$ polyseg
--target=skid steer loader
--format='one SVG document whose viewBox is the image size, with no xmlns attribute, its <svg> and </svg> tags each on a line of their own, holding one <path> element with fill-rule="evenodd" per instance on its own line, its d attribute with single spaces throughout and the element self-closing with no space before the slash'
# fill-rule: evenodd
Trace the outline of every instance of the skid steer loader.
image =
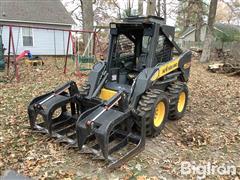
<svg viewBox="0 0 240 180">
<path fill-rule="evenodd" d="M 165 25 L 162 18 L 151 16 L 147 17 L 131 17 L 117 23 L 110 23 L 110 33 L 109 52 L 107 60 L 96 63 L 93 67 L 86 82 L 78 89 L 76 82 L 70 81 L 53 91 L 34 99 L 29 105 L 28 110 L 31 128 L 36 131 L 48 134 L 59 142 L 67 144 L 67 147 L 78 147 L 81 153 L 86 153 L 93 154 L 94 159 L 102 159 L 106 161 L 109 167 L 114 168 L 119 166 L 129 158 L 137 154 L 144 149 L 146 137 L 154 137 L 160 134 L 167 120 L 176 120 L 181 118 L 185 111 L 188 99 L 188 89 L 186 83 L 188 81 L 191 63 L 191 51 L 183 52 L 177 45 L 174 40 L 175 28 Z"/>
</svg>

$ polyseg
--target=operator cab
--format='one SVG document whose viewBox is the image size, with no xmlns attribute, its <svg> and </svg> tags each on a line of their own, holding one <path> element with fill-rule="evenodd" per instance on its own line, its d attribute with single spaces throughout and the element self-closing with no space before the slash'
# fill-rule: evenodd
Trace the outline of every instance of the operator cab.
<svg viewBox="0 0 240 180">
<path fill-rule="evenodd" d="M 162 18 L 150 16 L 146 18 L 133 17 L 125 19 L 123 23 L 110 23 L 110 39 L 108 61 L 109 82 L 104 86 L 109 89 L 118 91 L 123 90 L 129 92 L 134 81 L 140 72 L 144 69 L 148 67 L 153 67 L 160 63 L 166 62 L 172 59 L 172 52 L 173 46 L 165 36 L 165 35 L 162 31 L 162 26 L 165 26 Z M 172 37 L 174 37 L 174 28 L 168 26 Z"/>
</svg>

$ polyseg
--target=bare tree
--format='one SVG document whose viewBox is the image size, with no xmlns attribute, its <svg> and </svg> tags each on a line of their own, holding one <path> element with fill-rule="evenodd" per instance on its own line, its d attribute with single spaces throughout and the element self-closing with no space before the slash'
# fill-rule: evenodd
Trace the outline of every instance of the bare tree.
<svg viewBox="0 0 240 180">
<path fill-rule="evenodd" d="M 83 29 L 86 30 L 93 30 L 94 17 L 93 8 L 93 1 L 91 0 L 81 0 L 82 8 L 82 13 L 83 25 Z M 83 38 L 84 45 L 86 45 L 88 41 L 88 38 L 91 38 L 87 36 L 89 35 L 84 35 Z"/>
<path fill-rule="evenodd" d="M 157 16 L 161 17 L 161 0 L 157 0 L 157 8 L 156 12 Z"/>
<path fill-rule="evenodd" d="M 184 32 L 191 24 L 191 16 L 192 16 L 191 14 L 192 10 L 191 6 L 192 2 L 191 4 L 192 1 L 186 0 L 182 1 L 179 1 L 178 13 L 177 20 L 177 27 L 181 30 L 179 31 Z"/>
<path fill-rule="evenodd" d="M 195 27 L 196 28 L 195 35 L 195 41 L 200 41 L 201 28 L 203 24 L 204 15 L 205 16 L 207 16 L 207 12 L 206 10 L 208 6 L 203 0 L 181 0 L 180 2 L 179 0 L 179 5 L 177 21 L 177 25 L 180 29 L 181 32 L 185 31 L 187 29 L 191 26 Z"/>
<path fill-rule="evenodd" d="M 88 30 L 93 30 L 94 12 L 93 14 L 93 4 L 92 0 L 81 0 L 82 2 L 82 11 L 83 25 L 83 29 Z"/>
<path fill-rule="evenodd" d="M 156 11 L 157 16 L 162 17 L 164 18 L 164 22 L 166 23 L 167 17 L 167 4 L 166 0 L 157 0 L 157 4 Z"/>
<path fill-rule="evenodd" d="M 155 14 L 156 0 L 147 0 L 147 15 L 155 15 Z"/>
<path fill-rule="evenodd" d="M 167 5 L 166 0 L 163 0 L 162 7 L 163 5 L 163 15 L 164 21 L 166 24 L 167 18 Z"/>
<path fill-rule="evenodd" d="M 231 12 L 231 19 L 228 21 L 235 24 L 240 24 L 240 1 L 238 0 L 233 0 L 229 1 L 225 0 L 221 0 L 221 2 L 225 3 L 230 10 Z"/>
<path fill-rule="evenodd" d="M 125 12 L 128 17 L 132 15 L 132 11 L 131 0 L 128 0 L 127 5 L 127 10 L 126 8 Z"/>
<path fill-rule="evenodd" d="M 138 0 L 138 14 L 139 16 L 143 16 L 143 0 Z"/>
<path fill-rule="evenodd" d="M 201 40 L 201 28 L 203 24 L 203 17 L 204 13 L 203 4 L 202 0 L 196 0 L 195 3 L 194 13 L 196 14 L 195 27 L 196 28 L 195 35 L 195 42 L 200 42 Z"/>
<path fill-rule="evenodd" d="M 203 62 L 208 62 L 210 58 L 211 50 L 212 43 L 214 39 L 213 35 L 214 29 L 214 25 L 216 14 L 217 7 L 218 1 L 219 0 L 211 0 L 210 5 L 209 13 L 208 18 L 207 32 L 204 43 L 203 52 L 201 57 L 200 62 L 205 63 Z"/>
</svg>

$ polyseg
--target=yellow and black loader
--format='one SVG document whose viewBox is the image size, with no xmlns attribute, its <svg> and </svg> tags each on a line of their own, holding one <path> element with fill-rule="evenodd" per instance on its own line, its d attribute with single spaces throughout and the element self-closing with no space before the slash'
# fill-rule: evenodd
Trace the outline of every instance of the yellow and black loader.
<svg viewBox="0 0 240 180">
<path fill-rule="evenodd" d="M 78 89 L 76 82 L 70 81 L 53 91 L 34 99 L 29 105 L 28 110 L 31 128 L 36 131 L 49 134 L 52 137 L 57 138 L 59 142 L 67 143 L 69 147 L 74 147 L 79 148 L 80 152 L 94 154 L 94 159 L 103 159 L 109 163 L 109 167 L 114 168 L 120 165 L 130 157 L 137 154 L 144 149 L 146 137 L 154 137 L 160 134 L 167 120 L 176 120 L 181 118 L 185 112 L 188 99 L 188 88 L 186 82 L 188 82 L 191 63 L 191 52 L 187 51 L 183 52 L 177 45 L 174 40 L 175 28 L 170 26 L 165 25 L 162 18 L 151 16 L 146 17 L 130 17 L 123 20 L 123 22 L 110 24 L 110 37 L 108 57 L 105 61 L 101 61 L 94 65 L 88 77 L 88 80 Z M 37 119 L 42 119 L 41 123 Z"/>
</svg>

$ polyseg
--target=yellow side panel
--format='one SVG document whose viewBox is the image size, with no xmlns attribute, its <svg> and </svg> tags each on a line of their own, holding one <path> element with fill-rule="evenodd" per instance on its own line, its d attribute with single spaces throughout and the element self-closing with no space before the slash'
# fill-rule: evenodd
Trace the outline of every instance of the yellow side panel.
<svg viewBox="0 0 240 180">
<path fill-rule="evenodd" d="M 172 61 L 171 61 L 165 65 L 159 68 L 159 73 L 158 78 L 159 78 L 173 71 L 174 69 L 175 71 L 178 67 L 179 60 L 177 59 Z"/>
<path fill-rule="evenodd" d="M 157 70 L 153 76 L 152 75 L 151 81 L 154 81 L 158 79 L 159 69 L 158 72 Z"/>
<path fill-rule="evenodd" d="M 99 98 L 103 100 L 108 100 L 114 96 L 114 94 L 115 96 L 117 92 L 115 91 L 104 88 L 102 88 L 100 93 Z"/>
<path fill-rule="evenodd" d="M 177 69 L 179 65 L 179 60 L 178 58 L 175 60 L 173 60 L 160 67 L 158 71 L 152 76 L 151 81 L 154 81 L 173 71 Z"/>
</svg>

